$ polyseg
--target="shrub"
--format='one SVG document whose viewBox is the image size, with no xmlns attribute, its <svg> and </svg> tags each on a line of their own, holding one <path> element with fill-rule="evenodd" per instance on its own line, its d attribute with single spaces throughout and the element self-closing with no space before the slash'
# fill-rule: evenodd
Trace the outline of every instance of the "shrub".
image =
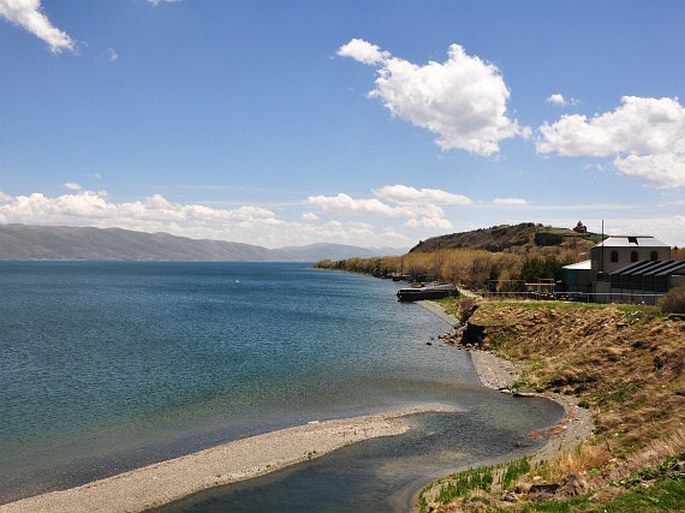
<svg viewBox="0 0 685 513">
<path fill-rule="evenodd" d="M 685 285 L 671 290 L 660 299 L 658 305 L 663 312 L 668 313 L 676 313 L 685 314 Z"/>
</svg>

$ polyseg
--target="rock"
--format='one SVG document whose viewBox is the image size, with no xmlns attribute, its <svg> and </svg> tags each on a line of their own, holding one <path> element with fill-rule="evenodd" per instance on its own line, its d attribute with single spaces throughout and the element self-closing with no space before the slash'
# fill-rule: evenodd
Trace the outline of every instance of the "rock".
<svg viewBox="0 0 685 513">
<path fill-rule="evenodd" d="M 660 370 L 664 367 L 664 362 L 658 355 L 653 358 L 653 364 L 655 368 L 655 369 Z"/>
<path fill-rule="evenodd" d="M 483 341 L 485 333 L 485 327 L 474 324 L 470 322 L 466 322 L 463 331 L 461 335 L 461 344 L 471 344 L 480 346 Z"/>
<path fill-rule="evenodd" d="M 511 492 L 507 492 L 502 499 L 502 501 L 512 503 L 518 502 L 519 498 L 517 497 L 515 493 Z"/>
<path fill-rule="evenodd" d="M 569 496 L 578 496 L 586 493 L 589 488 L 587 482 L 578 476 L 574 474 L 567 476 L 561 488 L 563 494 Z"/>
<path fill-rule="evenodd" d="M 561 486 L 557 483 L 542 483 L 538 484 L 533 484 L 529 489 L 529 494 L 535 494 L 533 495 L 542 494 L 554 494 Z"/>
</svg>

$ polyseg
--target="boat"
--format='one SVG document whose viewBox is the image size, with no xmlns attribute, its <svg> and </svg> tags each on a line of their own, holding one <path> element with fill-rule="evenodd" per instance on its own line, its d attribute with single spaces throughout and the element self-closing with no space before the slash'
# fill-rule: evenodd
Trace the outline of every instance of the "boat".
<svg viewBox="0 0 685 513">
<path fill-rule="evenodd" d="M 399 289 L 397 293 L 398 301 L 413 301 L 431 299 L 441 299 L 447 297 L 456 296 L 458 292 L 457 288 L 452 284 L 433 284 L 429 285 L 416 287 L 407 287 Z"/>
</svg>

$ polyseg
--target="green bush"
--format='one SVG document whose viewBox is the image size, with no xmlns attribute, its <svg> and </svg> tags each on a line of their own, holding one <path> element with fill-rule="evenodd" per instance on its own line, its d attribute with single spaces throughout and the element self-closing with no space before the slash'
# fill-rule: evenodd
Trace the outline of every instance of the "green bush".
<svg viewBox="0 0 685 513">
<path fill-rule="evenodd" d="M 658 305 L 664 313 L 674 313 L 685 314 L 685 285 L 671 290 L 663 296 L 661 298 Z"/>
</svg>

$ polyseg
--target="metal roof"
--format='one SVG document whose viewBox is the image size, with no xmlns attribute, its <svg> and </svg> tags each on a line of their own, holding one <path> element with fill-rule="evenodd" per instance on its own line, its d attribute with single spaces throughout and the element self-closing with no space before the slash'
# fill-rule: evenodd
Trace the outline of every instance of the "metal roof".
<svg viewBox="0 0 685 513">
<path fill-rule="evenodd" d="M 611 276 L 626 275 L 659 276 L 663 276 L 671 274 L 681 274 L 685 273 L 685 260 L 681 260 L 677 261 L 673 260 L 662 261 L 643 260 L 609 273 Z"/>
<path fill-rule="evenodd" d="M 652 236 L 642 235 L 613 235 L 608 237 L 601 242 L 596 244 L 594 248 L 607 247 L 628 247 L 632 248 L 643 247 L 668 247 L 670 246 Z"/>
<path fill-rule="evenodd" d="M 591 260 L 585 260 L 583 261 L 563 266 L 562 269 L 575 270 L 591 270 Z"/>
</svg>

